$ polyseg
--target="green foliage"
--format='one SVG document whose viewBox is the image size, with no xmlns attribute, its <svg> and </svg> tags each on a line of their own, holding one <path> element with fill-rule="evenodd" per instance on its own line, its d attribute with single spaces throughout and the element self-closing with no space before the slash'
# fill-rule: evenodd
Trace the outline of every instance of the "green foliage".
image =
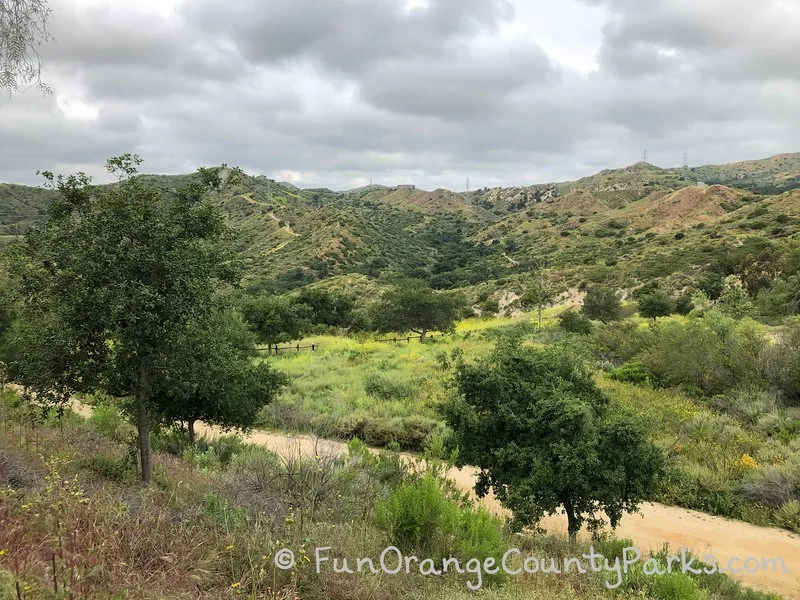
<svg viewBox="0 0 800 600">
<path fill-rule="evenodd" d="M 109 160 L 109 169 L 126 179 L 113 186 L 97 187 L 82 173 L 66 177 L 43 173 L 49 186 L 59 191 L 48 208 L 49 219 L 41 229 L 29 232 L 12 257 L 12 270 L 20 282 L 20 324 L 14 339 L 16 357 L 11 368 L 15 378 L 35 392 L 38 399 L 62 406 L 74 392 L 105 391 L 111 395 L 135 397 L 143 480 L 149 481 L 148 410 L 168 398 L 170 390 L 155 387 L 169 380 L 168 366 L 175 343 L 190 322 L 214 313 L 214 294 L 222 284 L 238 279 L 237 265 L 226 242 L 228 231 L 221 212 L 203 198 L 206 190 L 220 186 L 205 169 L 169 198 L 134 176 L 139 156 L 124 155 Z"/>
<path fill-rule="evenodd" d="M 737 387 L 764 386 L 760 367 L 766 348 L 766 340 L 753 322 L 739 322 L 710 311 L 702 318 L 691 318 L 685 321 L 665 321 L 656 326 L 653 345 L 642 354 L 641 362 L 652 371 L 663 385 L 680 386 L 707 395 L 715 395 Z"/>
<path fill-rule="evenodd" d="M 739 279 L 734 276 L 726 278 L 723 291 L 716 303 L 717 309 L 723 314 L 738 319 L 748 316 L 752 316 L 754 309 L 753 303 L 749 295 Z"/>
<path fill-rule="evenodd" d="M 406 554 L 412 553 L 436 560 L 453 557 L 465 560 L 476 558 L 481 561 L 490 556 L 499 561 L 506 549 L 503 538 L 501 524 L 482 507 L 473 508 L 466 502 L 443 489 L 438 478 L 428 473 L 418 479 L 401 483 L 388 498 L 376 506 L 376 526 L 388 535 L 390 542 Z"/>
<path fill-rule="evenodd" d="M 615 381 L 637 384 L 638 385 L 652 385 L 654 378 L 653 373 L 644 365 L 639 362 L 628 362 L 613 370 L 609 374 L 609 378 Z"/>
<path fill-rule="evenodd" d="M 129 442 L 136 434 L 135 428 L 130 424 L 115 406 L 108 404 L 99 404 L 93 407 L 93 411 L 87 421 L 88 425 L 97 431 L 102 435 L 118 442 L 125 443 Z"/>
<path fill-rule="evenodd" d="M 392 400 L 402 398 L 406 398 L 417 395 L 418 389 L 418 385 L 404 377 L 391 377 L 383 373 L 375 373 L 367 377 L 364 382 L 364 388 L 366 393 L 384 400 Z"/>
<path fill-rule="evenodd" d="M 408 280 L 382 294 L 380 301 L 374 306 L 372 320 L 376 329 L 382 332 L 416 332 L 424 339 L 429 331 L 451 331 L 465 303 L 465 298 L 459 293 L 435 292 L 423 282 L 416 280 Z"/>
<path fill-rule="evenodd" d="M 288 381 L 284 375 L 273 370 L 265 363 L 252 364 L 255 357 L 255 340 L 235 311 L 221 307 L 203 318 L 189 321 L 184 330 L 170 340 L 164 360 L 154 379 L 157 388 L 164 390 L 165 398 L 157 409 L 162 421 L 168 423 L 187 422 L 190 439 L 194 439 L 194 423 L 199 420 L 227 428 L 249 429 L 254 425 L 260 410 L 272 401 L 277 393 Z"/>
<path fill-rule="evenodd" d="M 586 296 L 583 301 L 582 312 L 587 318 L 594 320 L 599 320 L 604 323 L 616 320 L 620 318 L 621 303 L 616 291 L 607 285 L 597 284 L 588 288 Z"/>
<path fill-rule="evenodd" d="M 639 357 L 644 351 L 652 345 L 654 334 L 652 329 L 640 327 L 636 322 L 629 320 L 605 324 L 594 329 L 591 339 L 591 343 L 598 358 L 615 365 L 620 365 Z"/>
<path fill-rule="evenodd" d="M 789 326 L 787 330 L 775 347 L 771 349 L 767 363 L 767 374 L 771 382 L 781 393 L 786 403 L 795 406 L 800 406 L 800 322 L 795 322 Z"/>
<path fill-rule="evenodd" d="M 306 304 L 295 301 L 286 297 L 263 294 L 254 297 L 246 298 L 241 308 L 244 319 L 260 341 L 270 346 L 298 339 L 309 324 L 313 314 L 313 309 Z"/>
<path fill-rule="evenodd" d="M 574 333 L 582 335 L 589 335 L 593 330 L 593 326 L 591 320 L 583 314 L 570 309 L 561 313 L 558 318 L 559 327 L 570 333 Z"/>
<path fill-rule="evenodd" d="M 665 291 L 661 290 L 656 290 L 639 298 L 638 303 L 640 315 L 645 318 L 657 319 L 659 317 L 663 317 L 668 316 L 676 311 L 675 303 Z"/>
<path fill-rule="evenodd" d="M 482 497 L 492 488 L 500 502 L 513 511 L 515 525 L 519 527 L 531 524 L 563 507 L 568 515 L 570 536 L 575 536 L 584 522 L 596 527 L 595 512 L 604 511 L 615 528 L 624 512 L 632 511 L 652 492 L 663 462 L 660 451 L 649 442 L 637 420 L 630 414 L 609 405 L 609 400 L 599 389 L 581 361 L 568 351 L 555 347 L 539 349 L 501 342 L 490 356 L 474 364 L 460 364 L 456 380 L 458 394 L 442 407 L 447 423 L 453 431 L 452 444 L 459 449 L 458 465 L 471 464 L 481 468 L 475 491 Z"/>
<path fill-rule="evenodd" d="M 310 322 L 317 324 L 321 324 L 333 327 L 346 327 L 352 325 L 352 313 L 354 306 L 354 300 L 348 296 L 338 295 L 329 290 L 318 288 L 303 288 L 298 295 L 298 302 L 310 307 Z"/>
</svg>

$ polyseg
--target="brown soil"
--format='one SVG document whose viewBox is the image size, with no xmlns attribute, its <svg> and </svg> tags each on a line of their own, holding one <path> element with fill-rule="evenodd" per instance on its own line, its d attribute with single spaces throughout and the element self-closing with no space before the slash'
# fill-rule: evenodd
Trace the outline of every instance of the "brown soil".
<svg viewBox="0 0 800 600">
<path fill-rule="evenodd" d="M 780 594 L 787 600 L 800 600 L 800 536 L 781 529 L 761 527 L 742 522 L 712 516 L 695 511 L 652 503 L 647 503 L 641 507 L 641 514 L 626 515 L 615 532 L 618 537 L 630 539 L 641 551 L 660 550 L 667 541 L 673 554 L 678 554 L 683 546 L 700 556 L 712 554 L 720 565 L 725 565 L 734 556 L 742 561 L 748 557 L 765 558 L 782 558 L 788 571 L 747 573 L 735 575 L 736 579 L 753 588 Z M 255 431 L 243 437 L 249 442 L 262 445 L 281 455 L 301 455 L 308 456 L 341 453 L 347 449 L 345 443 L 299 435 L 293 436 L 259 431 Z M 448 475 L 463 490 L 472 493 L 476 470 L 471 468 L 451 470 Z M 566 517 L 561 515 L 544 518 L 540 525 L 552 532 L 566 534 Z M 495 514 L 502 515 L 508 514 L 492 496 L 477 501 Z M 220 434 L 219 428 L 198 424 L 197 433 L 212 437 Z M 85 416 L 92 410 L 84 405 L 75 405 L 76 410 Z"/>
</svg>

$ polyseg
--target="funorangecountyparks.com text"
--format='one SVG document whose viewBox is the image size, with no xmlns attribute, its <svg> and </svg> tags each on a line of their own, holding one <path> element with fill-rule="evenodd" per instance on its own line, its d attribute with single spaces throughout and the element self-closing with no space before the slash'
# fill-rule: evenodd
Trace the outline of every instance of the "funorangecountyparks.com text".
<svg viewBox="0 0 800 600">
<path fill-rule="evenodd" d="M 622 585 L 624 576 L 637 564 L 642 564 L 642 572 L 646 577 L 676 572 L 698 575 L 720 573 L 735 575 L 739 573 L 776 572 L 790 573 L 783 558 L 732 557 L 722 565 L 709 553 L 700 558 L 693 555 L 684 547 L 678 555 L 645 558 L 641 550 L 635 547 L 624 547 L 621 557 L 610 559 L 590 548 L 589 552 L 576 557 L 565 557 L 561 560 L 529 555 L 516 548 L 511 548 L 500 557 L 431 559 L 405 554 L 397 547 L 389 546 L 376 557 L 352 558 L 333 556 L 335 549 L 331 547 L 316 547 L 312 555 L 303 554 L 299 561 L 291 549 L 285 548 L 275 552 L 274 563 L 279 569 L 288 570 L 295 568 L 298 562 L 311 563 L 317 574 L 327 572 L 355 574 L 380 573 L 391 575 L 416 572 L 424 576 L 441 576 L 448 573 L 467 574 L 466 585 L 472 590 L 482 589 L 485 575 L 491 576 L 503 573 L 511 576 L 528 575 L 544 575 L 576 572 L 581 574 L 606 572 L 610 575 L 605 584 L 610 590 Z"/>
</svg>

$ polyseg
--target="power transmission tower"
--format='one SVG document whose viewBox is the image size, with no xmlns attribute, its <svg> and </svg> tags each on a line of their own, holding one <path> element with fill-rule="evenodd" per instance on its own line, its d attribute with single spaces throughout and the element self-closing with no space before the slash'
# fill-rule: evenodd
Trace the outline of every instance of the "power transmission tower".
<svg viewBox="0 0 800 600">
<path fill-rule="evenodd" d="M 684 168 L 688 168 L 688 153 L 684 153 L 683 160 L 683 166 Z"/>
<path fill-rule="evenodd" d="M 648 154 L 647 150 L 644 150 L 643 153 L 643 162 L 647 162 L 648 158 Z"/>
<path fill-rule="evenodd" d="M 466 191 L 469 192 L 469 177 L 467 177 L 466 180 Z"/>
</svg>

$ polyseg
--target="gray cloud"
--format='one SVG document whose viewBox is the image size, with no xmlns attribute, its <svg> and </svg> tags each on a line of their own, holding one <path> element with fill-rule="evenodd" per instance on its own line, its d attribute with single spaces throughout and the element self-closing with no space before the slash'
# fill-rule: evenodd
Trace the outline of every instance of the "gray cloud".
<svg viewBox="0 0 800 600">
<path fill-rule="evenodd" d="M 95 0 L 53 0 L 53 25 L 58 44 L 45 48 L 46 76 L 57 96 L 42 99 L 35 90 L 0 100 L 0 180 L 38 183 L 37 168 L 101 167 L 108 156 L 130 151 L 142 154 L 148 172 L 186 172 L 204 164 L 236 163 L 249 172 L 294 179 L 297 185 L 343 189 L 374 180 L 385 184 L 408 179 L 421 187 L 462 189 L 467 175 L 474 185 L 515 185 L 579 177 L 601 169 L 635 162 L 646 147 L 653 163 L 676 166 L 687 150 L 693 163 L 727 162 L 798 149 L 793 134 L 800 126 L 797 24 L 800 14 L 779 0 L 754 4 L 748 0 L 562 0 L 435 0 L 407 11 L 402 0 L 291 0 L 224 2 L 220 0 L 126 0 L 111 4 Z M 575 31 L 596 32 L 597 48 L 576 41 Z M 567 65 L 594 63 L 596 69 L 578 71 Z"/>
</svg>

